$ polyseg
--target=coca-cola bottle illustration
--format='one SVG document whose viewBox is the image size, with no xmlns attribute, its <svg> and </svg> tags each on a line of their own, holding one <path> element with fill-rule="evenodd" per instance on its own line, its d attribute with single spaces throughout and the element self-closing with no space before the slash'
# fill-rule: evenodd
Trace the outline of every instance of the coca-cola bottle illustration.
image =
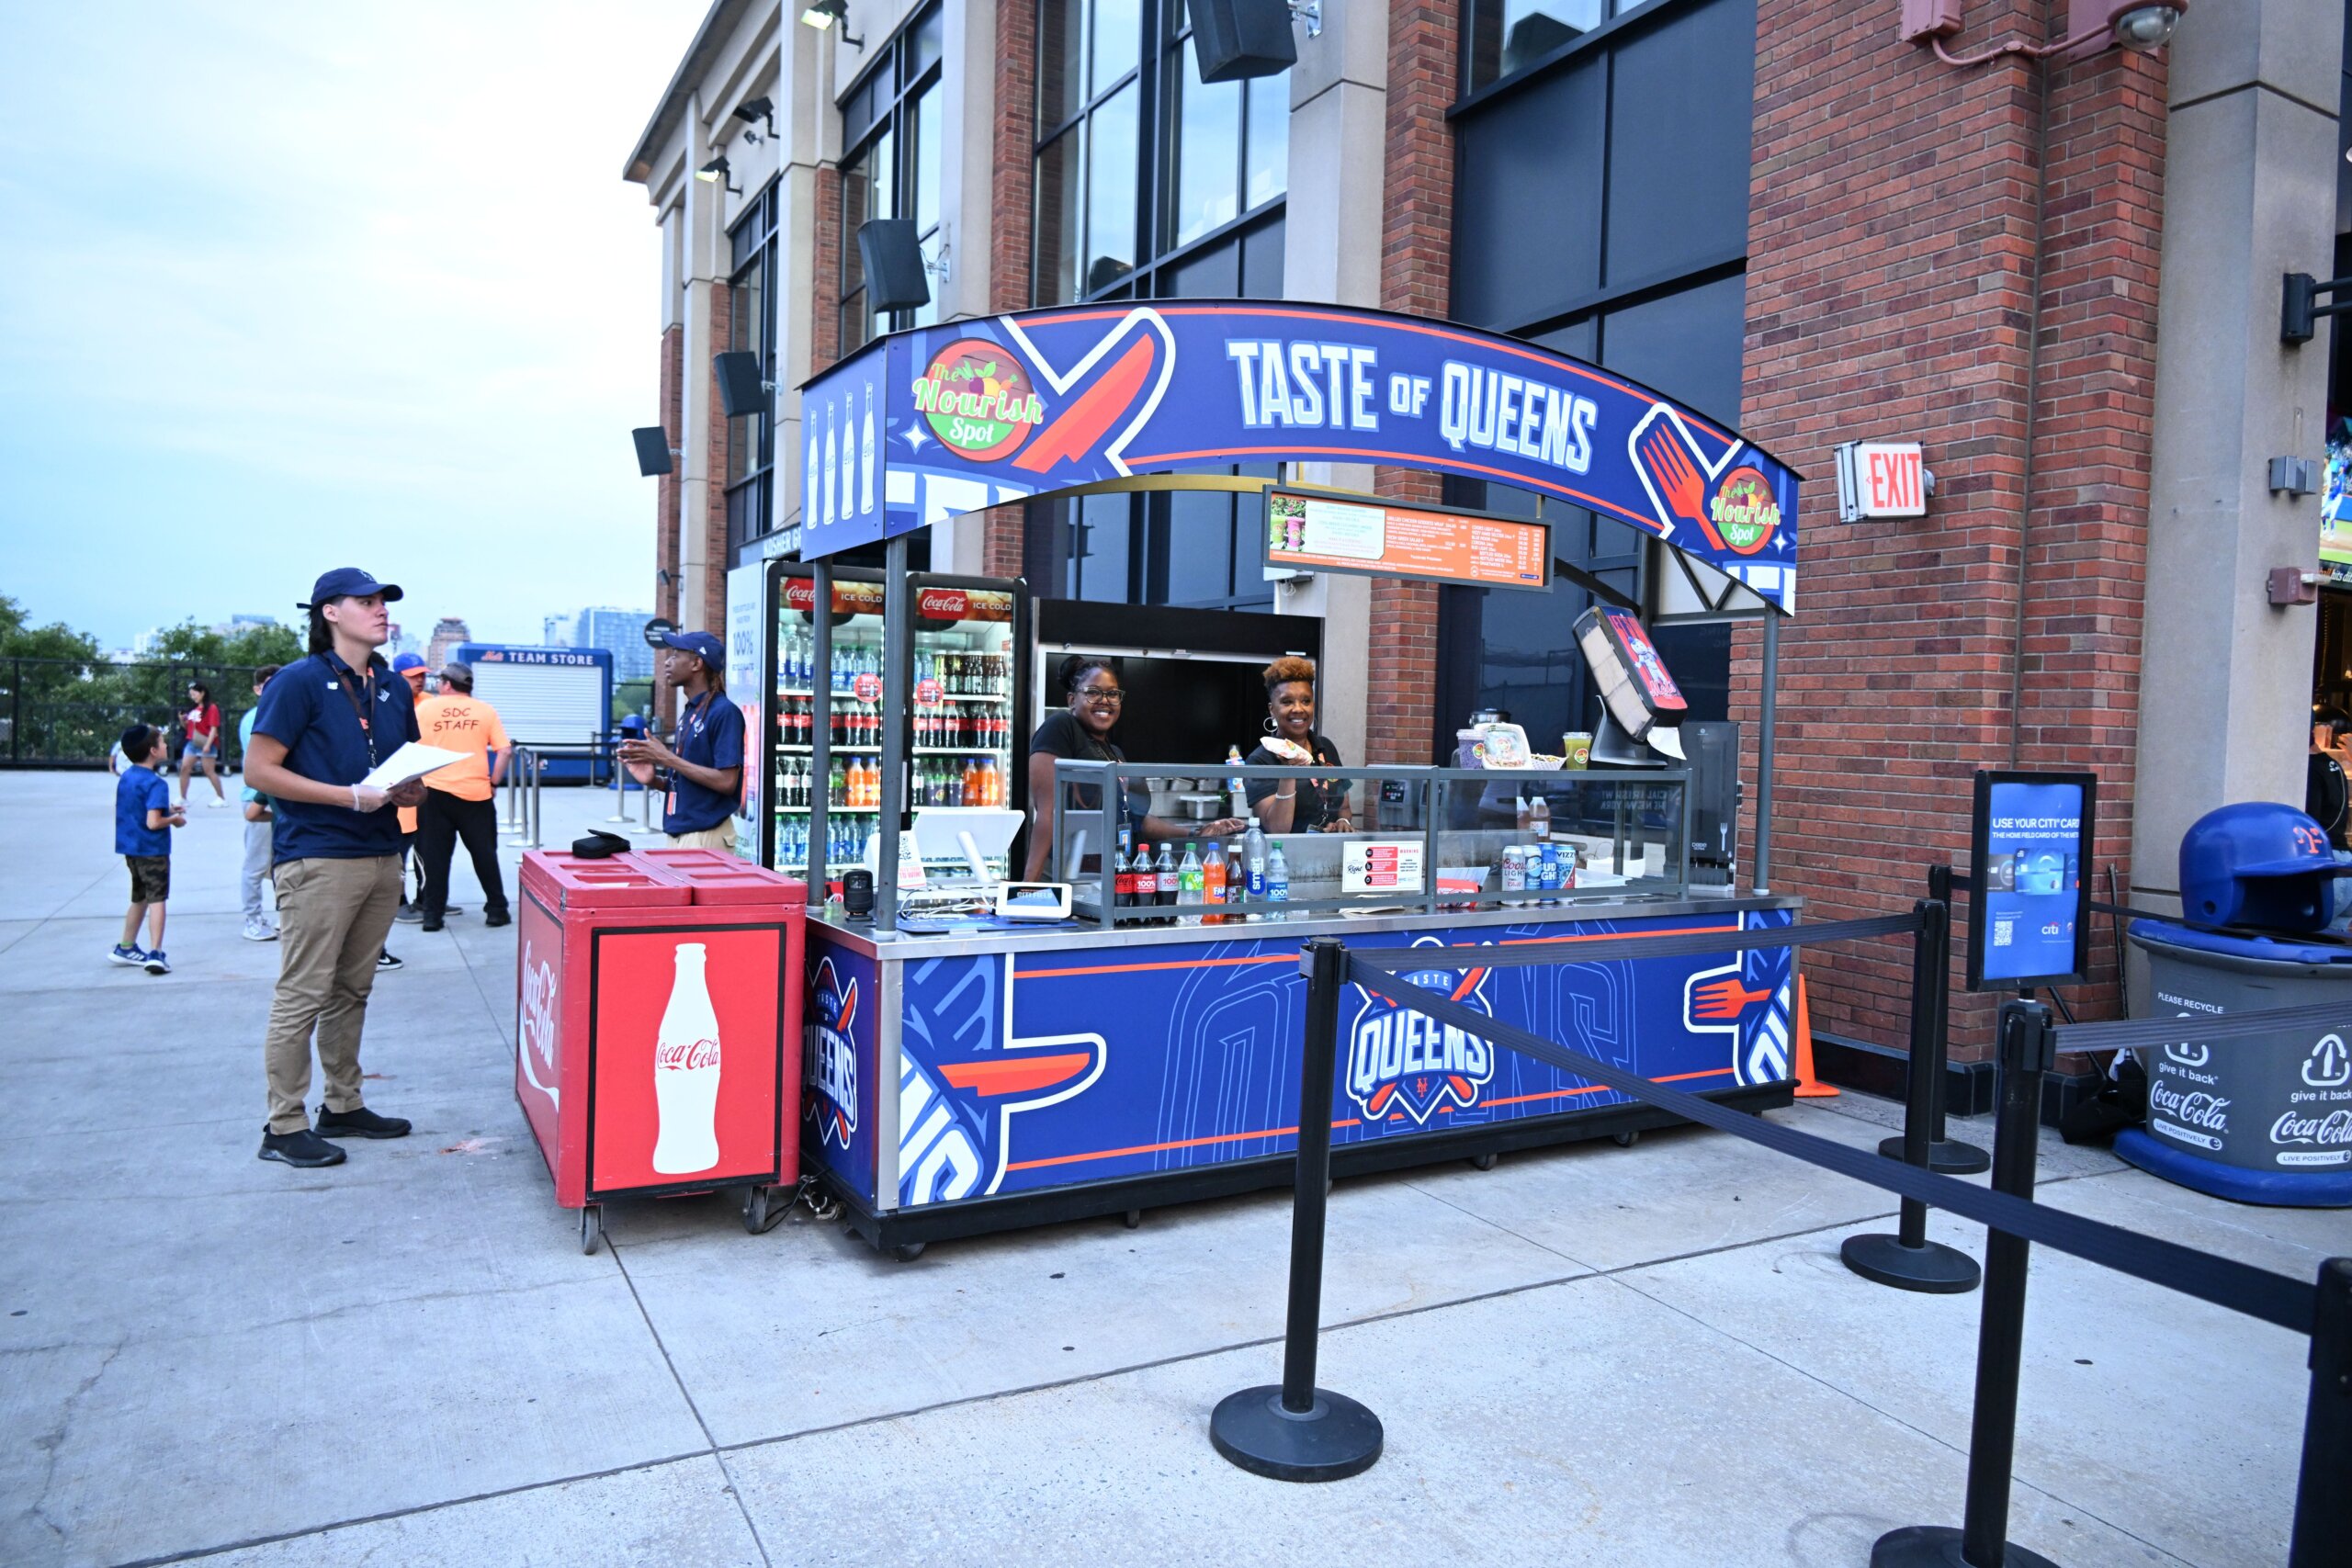
<svg viewBox="0 0 2352 1568">
<path fill-rule="evenodd" d="M 656 1035 L 653 1069 L 658 1135 L 651 1158 L 652 1169 L 662 1174 L 685 1174 L 712 1168 L 720 1159 L 714 1118 L 721 1072 L 721 1046 L 706 976 L 707 946 L 700 942 L 682 942 L 675 949 L 673 987 Z"/>
</svg>

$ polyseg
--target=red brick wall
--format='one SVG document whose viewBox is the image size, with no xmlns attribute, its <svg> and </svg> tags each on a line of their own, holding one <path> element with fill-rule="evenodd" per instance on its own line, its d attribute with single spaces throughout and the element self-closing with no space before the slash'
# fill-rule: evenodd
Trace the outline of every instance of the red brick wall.
<svg viewBox="0 0 2352 1568">
<path fill-rule="evenodd" d="M 1453 138 L 1443 114 L 1454 99 L 1457 81 L 1457 6 L 1391 0 L 1385 127 L 1385 184 L 1381 262 L 1381 304 L 1389 310 L 1441 318 L 1449 310 L 1454 162 Z M 1369 649 L 1371 674 L 1366 731 L 1366 761 L 1423 763 L 1432 761 L 1438 592 L 1432 585 L 1377 577 L 1371 583 Z M 1440 480 L 1423 470 L 1376 469 L 1375 486 L 1382 495 L 1433 502 L 1441 499 Z"/>
<path fill-rule="evenodd" d="M 996 114 L 992 136 L 991 223 L 988 255 L 989 308 L 997 312 L 1027 309 L 1033 302 L 1032 281 L 1036 78 L 1036 6 L 1028 0 L 998 0 L 996 26 L 997 61 L 993 85 Z M 983 575 L 1007 578 L 1022 574 L 1026 507 L 993 507 L 983 515 Z"/>
<path fill-rule="evenodd" d="M 2103 775 L 2101 859 L 2124 855 L 2133 739 L 2161 156 L 2162 67 L 2117 53 L 2052 69 L 2047 209 L 2037 220 L 2037 69 L 2012 60 L 1960 71 L 1894 38 L 1892 8 L 1863 22 L 1841 0 L 1760 0 L 1743 429 L 1802 471 L 1803 575 L 1796 618 L 1783 624 L 1773 888 L 1805 895 L 1819 919 L 1904 908 L 1923 891 L 1926 864 L 1965 856 L 1973 772 L 2019 763 L 2093 767 Z M 1838 523 L 1832 445 L 1868 436 L 1922 439 L 1940 485 L 1922 521 Z M 1880 1043 L 1902 1043 L 1908 953 L 1883 943 L 1807 966 L 1816 1027 Z M 1980 4 L 1955 50 L 2052 34 L 2064 6 Z M 2027 496 L 2028 383 L 2037 235 L 2047 241 L 2032 493 Z M 1990 1003 L 1955 998 L 1953 1052 L 1966 1058 L 1988 1050 Z M 1753 631 L 1737 642 L 1735 705 L 1752 712 L 1759 673 Z M 2023 712 L 2016 706 L 2019 551 L 2028 562 Z"/>
<path fill-rule="evenodd" d="M 709 413 L 705 432 L 704 558 L 708 564 L 700 604 L 686 604 L 684 625 L 691 628 L 718 631 L 723 637 L 726 628 L 726 574 L 729 564 L 726 518 L 727 452 L 729 422 L 721 411 L 715 366 L 706 366 L 703 372 L 707 379 L 706 404 Z M 714 355 L 732 339 L 732 290 L 726 285 L 714 283 L 710 288 L 710 326 Z"/>
<path fill-rule="evenodd" d="M 829 367 L 840 357 L 840 317 L 841 273 L 843 239 L 841 220 L 841 178 L 837 166 L 820 164 L 814 175 L 815 217 L 812 236 L 813 299 L 810 306 L 813 319 L 811 377 Z"/>
</svg>

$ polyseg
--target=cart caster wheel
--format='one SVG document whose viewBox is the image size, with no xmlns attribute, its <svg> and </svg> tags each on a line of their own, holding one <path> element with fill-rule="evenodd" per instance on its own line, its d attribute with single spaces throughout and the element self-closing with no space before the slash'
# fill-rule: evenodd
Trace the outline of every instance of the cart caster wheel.
<svg viewBox="0 0 2352 1568">
<path fill-rule="evenodd" d="M 1142 1222 L 1142 1210 L 1136 1209 L 1125 1211 L 1122 1217 L 1123 1227 L 1131 1231 L 1139 1228 Z"/>
<path fill-rule="evenodd" d="M 753 1186 L 747 1190 L 741 1210 L 742 1222 L 748 1234 L 755 1235 L 765 1234 L 782 1218 L 783 1210 L 772 1206 L 773 1189 L 763 1186 Z"/>
<path fill-rule="evenodd" d="M 582 1209 L 580 1225 L 581 1249 L 583 1255 L 593 1256 L 596 1251 L 602 1235 L 601 1208 L 595 1205 L 589 1205 Z"/>
<path fill-rule="evenodd" d="M 1639 1130 L 1612 1134 L 1612 1140 L 1620 1148 L 1630 1148 L 1635 1145 L 1641 1135 Z"/>
<path fill-rule="evenodd" d="M 924 1252 L 927 1244 L 919 1242 L 895 1244 L 888 1249 L 890 1257 L 900 1263 L 910 1263 L 919 1258 Z"/>
<path fill-rule="evenodd" d="M 1467 1163 L 1474 1168 L 1483 1172 L 1493 1170 L 1498 1161 L 1498 1156 L 1492 1151 L 1469 1157 Z"/>
</svg>

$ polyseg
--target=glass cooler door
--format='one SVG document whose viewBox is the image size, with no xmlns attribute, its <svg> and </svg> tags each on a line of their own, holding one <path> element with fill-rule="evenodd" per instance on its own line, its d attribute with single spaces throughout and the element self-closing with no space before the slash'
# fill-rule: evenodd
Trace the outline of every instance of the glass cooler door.
<svg viewBox="0 0 2352 1568">
<path fill-rule="evenodd" d="M 776 600 L 776 682 L 772 764 L 775 870 L 797 873 L 808 865 L 809 802 L 819 790 L 828 792 L 826 864 L 835 866 L 856 862 L 877 826 L 880 801 L 882 589 L 878 574 L 837 568 L 832 594 L 833 628 L 831 669 L 820 672 L 814 669 L 813 586 L 807 568 L 795 564 L 779 572 Z M 827 679 L 831 698 L 831 757 L 828 778 L 813 775 L 815 681 Z"/>
<path fill-rule="evenodd" d="M 1023 592 L 1019 581 L 918 575 L 912 578 L 913 686 L 909 704 L 910 805 L 918 811 L 927 807 L 1023 808 L 1026 777 L 1014 764 L 1025 752 L 1024 705 L 1018 698 Z"/>
</svg>

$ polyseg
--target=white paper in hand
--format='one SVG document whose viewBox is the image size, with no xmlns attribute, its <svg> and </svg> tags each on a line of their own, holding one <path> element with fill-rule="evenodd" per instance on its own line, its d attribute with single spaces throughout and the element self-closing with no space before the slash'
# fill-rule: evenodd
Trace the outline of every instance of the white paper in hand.
<svg viewBox="0 0 2352 1568">
<path fill-rule="evenodd" d="M 367 774 L 360 783 L 368 786 L 389 790 L 464 760 L 468 754 L 414 742 L 407 742 Z"/>
</svg>

